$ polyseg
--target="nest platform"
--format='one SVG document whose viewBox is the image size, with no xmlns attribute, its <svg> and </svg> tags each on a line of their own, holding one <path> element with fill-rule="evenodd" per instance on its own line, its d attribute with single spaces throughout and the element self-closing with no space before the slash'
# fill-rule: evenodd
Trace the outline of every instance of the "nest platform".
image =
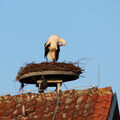
<svg viewBox="0 0 120 120">
<path fill-rule="evenodd" d="M 55 84 L 58 83 L 66 82 L 78 79 L 81 73 L 82 75 L 83 71 L 84 70 L 79 67 L 74 65 L 75 64 L 69 63 L 60 63 L 56 62 L 58 63 L 46 62 L 42 62 L 44 63 L 34 63 L 28 64 L 24 67 L 21 67 L 16 78 L 16 80 L 20 82 L 20 83 L 31 84 L 37 84 L 42 82 L 42 78 L 44 75 L 44 79 L 46 79 L 48 83 L 48 87 L 52 87 L 57 85 Z"/>
<path fill-rule="evenodd" d="M 23 75 L 19 78 L 19 82 L 25 83 L 28 84 L 36 84 L 38 80 L 39 80 L 43 77 L 41 76 L 45 76 L 45 79 L 50 80 L 48 81 L 55 80 L 63 80 L 63 82 L 65 82 L 78 79 L 79 78 L 79 74 L 74 72 L 64 71 L 43 71 L 41 72 L 33 72 Z"/>
</svg>

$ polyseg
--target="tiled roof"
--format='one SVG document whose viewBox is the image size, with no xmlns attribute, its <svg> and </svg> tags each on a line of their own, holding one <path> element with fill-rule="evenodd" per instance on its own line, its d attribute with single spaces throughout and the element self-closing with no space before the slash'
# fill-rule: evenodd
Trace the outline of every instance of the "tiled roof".
<svg viewBox="0 0 120 120">
<path fill-rule="evenodd" d="M 59 96 L 58 95 L 57 93 L 39 93 L 41 94 L 28 93 L 12 96 L 9 95 L 3 96 L 0 97 L 0 120 L 53 120 L 51 119 L 60 120 L 106 120 L 109 113 L 110 108 L 113 94 L 112 91 L 111 87 L 107 87 L 105 88 L 100 89 L 96 88 L 92 88 L 84 90 L 70 90 L 61 92 Z M 25 108 L 25 115 L 27 116 L 23 116 L 24 106 Z"/>
</svg>

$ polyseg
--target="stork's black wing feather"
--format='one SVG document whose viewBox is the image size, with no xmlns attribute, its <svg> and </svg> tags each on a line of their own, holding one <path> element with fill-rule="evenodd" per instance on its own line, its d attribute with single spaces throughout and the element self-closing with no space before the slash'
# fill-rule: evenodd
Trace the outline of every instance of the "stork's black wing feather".
<svg viewBox="0 0 120 120">
<path fill-rule="evenodd" d="M 50 45 L 49 43 L 46 47 L 46 42 L 44 46 L 45 47 L 45 51 L 44 58 L 46 58 L 49 51 L 49 47 Z"/>
<path fill-rule="evenodd" d="M 60 47 L 58 43 L 57 48 L 58 48 L 56 52 L 56 62 L 59 58 Z"/>
</svg>

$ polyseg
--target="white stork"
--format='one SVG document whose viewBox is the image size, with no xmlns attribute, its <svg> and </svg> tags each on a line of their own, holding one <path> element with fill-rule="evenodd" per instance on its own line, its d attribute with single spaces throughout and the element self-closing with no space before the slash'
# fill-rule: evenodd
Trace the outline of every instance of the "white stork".
<svg viewBox="0 0 120 120">
<path fill-rule="evenodd" d="M 45 55 L 44 56 L 47 60 L 47 54 L 49 59 L 49 60 L 55 62 L 57 61 L 59 57 L 60 47 L 60 46 L 64 46 L 66 43 L 66 41 L 65 40 L 61 38 L 56 35 L 54 35 L 50 36 L 50 37 L 45 44 Z M 59 44 L 60 43 L 62 44 Z"/>
</svg>

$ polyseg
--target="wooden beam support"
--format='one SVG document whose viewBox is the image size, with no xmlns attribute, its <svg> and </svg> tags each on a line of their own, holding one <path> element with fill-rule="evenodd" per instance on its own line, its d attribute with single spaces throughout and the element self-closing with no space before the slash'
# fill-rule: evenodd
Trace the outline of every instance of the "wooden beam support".
<svg viewBox="0 0 120 120">
<path fill-rule="evenodd" d="M 59 93 L 61 88 L 60 88 L 63 81 L 64 80 L 48 80 L 47 83 L 52 83 L 50 84 L 55 83 L 56 83 L 56 89 L 57 93 Z M 41 86 L 42 80 L 38 80 L 37 82 L 38 86 L 38 92 L 40 93 L 41 92 L 40 88 Z M 49 86 L 48 85 L 48 87 L 49 87 Z"/>
<path fill-rule="evenodd" d="M 40 88 L 41 86 L 41 82 L 43 81 L 37 81 L 38 85 L 38 92 L 40 93 L 41 92 Z"/>
<path fill-rule="evenodd" d="M 61 88 L 59 87 L 61 87 L 61 83 L 58 82 L 57 85 L 57 93 L 59 94 Z"/>
<path fill-rule="evenodd" d="M 62 83 L 64 81 L 62 80 L 47 80 L 47 83 Z M 37 83 L 41 83 L 43 81 L 41 80 L 37 80 Z"/>
</svg>

